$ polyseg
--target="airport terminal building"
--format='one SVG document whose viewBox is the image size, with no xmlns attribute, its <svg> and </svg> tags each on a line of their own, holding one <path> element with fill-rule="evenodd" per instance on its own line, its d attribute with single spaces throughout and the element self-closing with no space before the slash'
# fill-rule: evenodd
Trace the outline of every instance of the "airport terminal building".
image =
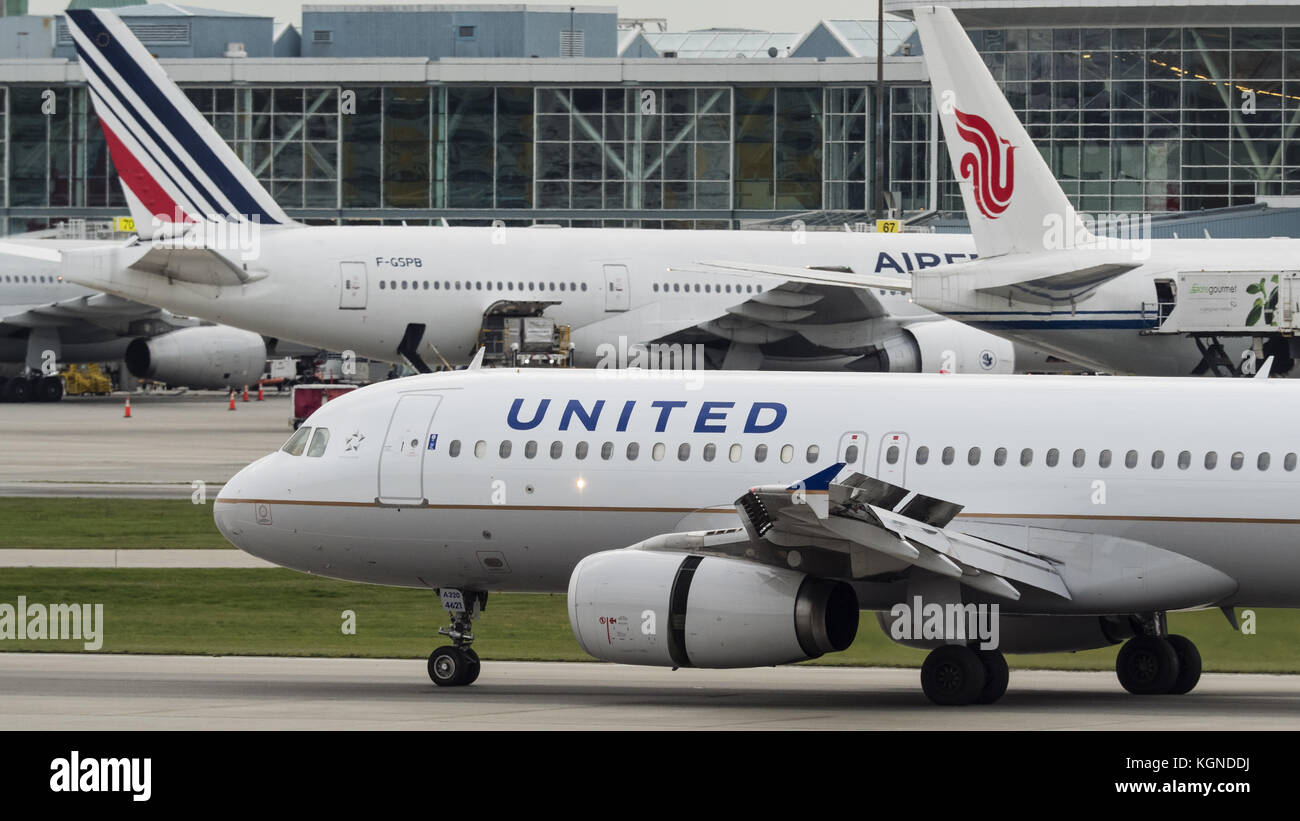
<svg viewBox="0 0 1300 821">
<path fill-rule="evenodd" d="M 724 227 L 821 211 L 862 212 L 873 207 L 876 21 L 810 20 L 806 32 L 664 31 L 658 21 L 621 21 L 614 6 L 304 5 L 300 30 L 266 17 L 167 4 L 121 6 L 121 15 L 291 215 L 307 221 L 480 222 L 497 218 L 585 225 Z M 1012 4 L 980 0 L 948 0 L 1071 197 L 1085 211 L 1195 211 L 1300 195 L 1300 147 L 1290 140 L 1300 121 L 1300 5 L 1153 0 L 1037 0 Z M 11 234 L 71 217 L 103 218 L 124 213 L 125 206 L 62 18 L 25 15 L 22 0 L 9 0 L 0 23 L 0 146 L 5 224 Z M 885 51 L 885 190 L 903 214 L 960 212 L 960 201 L 935 117 L 918 38 L 907 17 L 916 0 L 886 0 Z"/>
</svg>

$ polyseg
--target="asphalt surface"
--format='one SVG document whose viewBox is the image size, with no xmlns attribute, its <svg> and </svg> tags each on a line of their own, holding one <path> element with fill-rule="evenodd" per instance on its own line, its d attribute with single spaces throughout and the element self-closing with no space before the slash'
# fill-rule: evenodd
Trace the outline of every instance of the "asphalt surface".
<svg viewBox="0 0 1300 821">
<path fill-rule="evenodd" d="M 1009 692 L 997 705 L 939 709 L 921 695 L 917 670 L 804 666 L 721 671 L 628 667 L 603 664 L 484 662 L 480 679 L 469 688 L 438 689 L 428 680 L 424 660 L 139 656 L 84 654 L 4 653 L 0 655 L 0 730 L 203 729 L 637 730 L 916 729 L 1165 730 L 1300 730 L 1300 677 L 1206 674 L 1195 692 L 1184 696 L 1134 697 L 1122 690 L 1111 673 L 1013 671 Z"/>
<path fill-rule="evenodd" d="M 129 568 L 273 568 L 278 566 L 232 547 L 225 549 L 0 549 L 0 567 Z"/>
<path fill-rule="evenodd" d="M 248 463 L 282 446 L 291 433 L 291 404 L 287 394 L 267 393 L 265 401 L 236 402 L 236 411 L 229 411 L 228 394 L 208 392 L 179 396 L 131 395 L 132 418 L 124 418 L 125 394 L 108 397 L 71 397 L 57 403 L 0 403 L 0 494 L 32 496 L 107 496 L 188 498 L 192 481 L 201 480 L 213 491 Z"/>
</svg>

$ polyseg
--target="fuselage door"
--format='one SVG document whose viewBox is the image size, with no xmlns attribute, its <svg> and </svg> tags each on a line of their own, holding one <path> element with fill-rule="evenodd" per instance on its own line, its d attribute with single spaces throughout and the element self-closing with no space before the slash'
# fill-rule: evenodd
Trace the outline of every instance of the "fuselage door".
<svg viewBox="0 0 1300 821">
<path fill-rule="evenodd" d="M 864 471 L 867 437 L 865 432 L 848 432 L 842 435 L 837 451 L 837 461 L 844 462 L 849 470 L 855 471 L 860 473 Z"/>
<path fill-rule="evenodd" d="M 620 264 L 607 264 L 603 266 L 605 282 L 606 311 L 627 311 L 630 306 L 630 283 L 628 266 Z"/>
<path fill-rule="evenodd" d="M 901 432 L 892 432 L 886 434 L 882 439 L 879 458 L 877 478 L 899 486 L 905 486 L 905 472 L 908 455 L 908 438 L 906 434 Z"/>
<path fill-rule="evenodd" d="M 441 400 L 439 395 L 405 395 L 400 398 L 391 418 L 379 459 L 378 496 L 380 501 L 386 503 L 419 502 L 423 499 L 423 463 L 426 452 L 436 449 L 436 434 L 430 432 L 434 414 Z"/>
<path fill-rule="evenodd" d="M 340 262 L 340 309 L 365 309 L 367 302 L 367 265 L 363 262 Z"/>
</svg>

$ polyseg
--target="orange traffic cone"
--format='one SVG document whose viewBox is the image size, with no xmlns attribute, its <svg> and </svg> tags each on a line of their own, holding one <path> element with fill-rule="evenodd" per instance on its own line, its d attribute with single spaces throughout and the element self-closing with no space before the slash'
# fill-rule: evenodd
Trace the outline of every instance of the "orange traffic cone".
<svg viewBox="0 0 1300 821">
<path fill-rule="evenodd" d="M 244 386 L 243 394 L 242 399 L 243 402 L 250 402 L 250 397 L 248 387 Z"/>
<path fill-rule="evenodd" d="M 130 399 L 128 396 L 125 401 L 124 412 L 124 418 L 131 418 L 131 410 Z"/>
<path fill-rule="evenodd" d="M 260 382 L 258 385 L 257 401 L 263 401 L 263 387 Z"/>
<path fill-rule="evenodd" d="M 232 389 L 229 396 L 229 402 L 228 411 L 236 411 L 235 398 L 235 393 Z"/>
</svg>

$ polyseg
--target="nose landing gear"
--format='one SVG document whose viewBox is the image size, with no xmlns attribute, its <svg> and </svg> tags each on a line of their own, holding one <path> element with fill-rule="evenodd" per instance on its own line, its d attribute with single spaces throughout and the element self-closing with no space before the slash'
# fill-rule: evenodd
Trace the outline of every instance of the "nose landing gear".
<svg viewBox="0 0 1300 821">
<path fill-rule="evenodd" d="M 449 646 L 438 647 L 429 657 L 427 670 L 430 678 L 439 687 L 468 686 L 478 678 L 481 666 L 478 655 L 470 646 L 474 639 L 472 632 L 472 622 L 486 607 L 487 591 L 464 591 L 457 589 L 443 588 L 439 591 L 443 608 L 448 612 L 451 618 L 451 626 L 438 629 L 439 634 L 447 636 L 453 643 Z"/>
</svg>

